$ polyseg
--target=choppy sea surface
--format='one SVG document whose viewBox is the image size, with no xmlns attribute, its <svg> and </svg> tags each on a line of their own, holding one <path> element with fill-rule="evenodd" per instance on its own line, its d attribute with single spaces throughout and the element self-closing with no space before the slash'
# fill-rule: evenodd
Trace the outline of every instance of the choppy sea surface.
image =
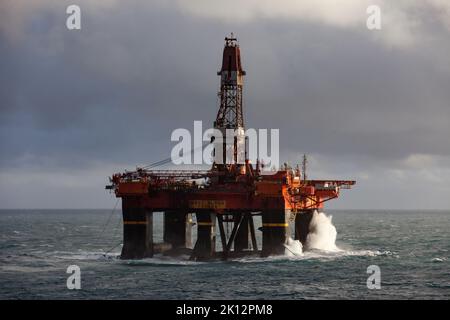
<svg viewBox="0 0 450 320">
<path fill-rule="evenodd" d="M 339 250 L 305 250 L 301 256 L 287 256 L 263 258 L 250 257 L 230 261 L 192 262 L 183 257 L 178 259 L 159 256 L 138 261 L 123 261 L 118 258 L 121 249 L 122 227 L 120 210 L 0 210 L 0 299 L 450 299 L 450 211 L 328 211 L 337 232 L 336 244 Z M 81 270 L 81 290 L 67 290 L 66 282 L 69 275 L 66 271 L 69 265 L 78 265 Z M 381 289 L 367 289 L 367 267 L 376 264 L 381 269 Z M 162 215 L 154 214 L 154 237 L 157 242 L 162 240 Z"/>
</svg>

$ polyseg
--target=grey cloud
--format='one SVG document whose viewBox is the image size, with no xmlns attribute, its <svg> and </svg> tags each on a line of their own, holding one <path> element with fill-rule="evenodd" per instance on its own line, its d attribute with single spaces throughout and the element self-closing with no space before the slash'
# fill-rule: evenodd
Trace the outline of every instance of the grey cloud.
<svg viewBox="0 0 450 320">
<path fill-rule="evenodd" d="M 205 125 L 212 125 L 217 110 L 216 95 L 218 79 L 215 73 L 219 67 L 224 36 L 231 31 L 236 33 L 241 43 L 244 67 L 247 71 L 245 94 L 245 116 L 248 127 L 280 128 L 282 156 L 305 152 L 332 159 L 344 159 L 350 162 L 351 170 L 342 169 L 342 174 L 365 171 L 363 167 L 382 162 L 386 169 L 412 154 L 428 154 L 432 156 L 450 156 L 450 114 L 450 69 L 448 60 L 450 44 L 449 31 L 429 18 L 436 14 L 433 8 L 423 13 L 426 18 L 423 33 L 433 36 L 418 38 L 411 47 L 388 47 L 362 27 L 339 28 L 319 22 L 265 18 L 244 23 L 235 23 L 231 20 L 213 20 L 191 14 L 176 7 L 130 2 L 127 6 L 112 2 L 104 6 L 82 5 L 82 31 L 68 31 L 65 27 L 65 2 L 42 2 L 34 11 L 23 13 L 22 22 L 21 33 L 10 30 L 7 24 L 1 24 L 0 97 L 0 171 L 7 172 L 13 167 L 76 170 L 100 163 L 143 164 L 159 160 L 169 155 L 171 147 L 170 134 L 176 127 L 192 128 L 193 120 L 203 120 Z M 0 20 L 13 11 L 4 5 L 0 13 Z"/>
</svg>

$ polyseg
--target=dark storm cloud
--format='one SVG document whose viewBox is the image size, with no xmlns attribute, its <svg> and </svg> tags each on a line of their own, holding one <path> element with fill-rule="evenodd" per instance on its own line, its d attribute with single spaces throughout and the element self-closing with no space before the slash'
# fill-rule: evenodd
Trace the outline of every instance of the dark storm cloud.
<svg viewBox="0 0 450 320">
<path fill-rule="evenodd" d="M 358 159 L 364 158 L 365 163 L 388 163 L 406 158 L 412 154 L 450 156 L 450 90 L 449 43 L 448 30 L 431 18 L 436 14 L 434 9 L 420 12 L 426 23 L 411 45 L 395 47 L 380 40 L 363 27 L 338 27 L 316 21 L 263 17 L 255 21 L 246 22 L 197 16 L 177 6 L 114 2 L 98 6 L 82 1 L 82 31 L 70 31 L 65 28 L 65 9 L 69 2 L 43 2 L 27 10 L 14 9 L 13 1 L 4 3 L 0 12 L 0 20 L 11 21 L 11 25 L 1 22 L 0 97 L 0 170 L 16 167 L 45 167 L 52 170 L 86 168 L 95 163 L 145 164 L 165 158 L 171 150 L 170 133 L 178 127 L 192 128 L 193 120 L 202 120 L 210 126 L 216 114 L 218 81 L 216 74 L 220 64 L 223 37 L 231 31 L 236 33 L 241 43 L 244 67 L 247 71 L 245 94 L 245 116 L 248 127 L 265 128 L 280 128 L 281 149 L 285 155 L 299 152 L 353 159 L 353 163 L 348 170 L 362 167 Z M 388 25 L 381 32 L 391 32 Z"/>
<path fill-rule="evenodd" d="M 2 63 L 2 82 L 12 89 L 2 91 L 2 129 L 13 136 L 2 135 L 2 162 L 14 161 L 20 153 L 31 152 L 37 156 L 50 154 L 63 160 L 76 158 L 85 159 L 144 161 L 154 155 L 158 158 L 158 145 L 154 146 L 158 139 L 164 142 L 166 151 L 170 150 L 167 145 L 172 129 L 191 123 L 195 119 L 211 120 L 215 112 L 215 92 L 217 84 L 202 75 L 203 63 L 208 60 L 211 71 L 204 74 L 213 74 L 218 63 L 221 44 L 220 40 L 210 54 L 206 54 L 201 39 L 186 31 L 182 32 L 182 26 L 190 22 L 170 23 L 168 15 L 149 10 L 144 13 L 134 8 L 117 9 L 103 16 L 91 15 L 83 11 L 83 29 L 79 32 L 69 32 L 64 25 L 66 14 L 60 14 L 60 19 L 51 19 L 54 25 L 50 32 L 53 36 L 31 29 L 19 43 L 10 47 L 6 41 L 3 48 L 7 53 Z M 17 123 L 22 123 L 23 130 L 15 130 Z M 53 12 L 55 7 L 46 8 Z"/>
<path fill-rule="evenodd" d="M 450 154 L 450 144 L 445 142 L 450 132 L 450 93 L 448 89 L 449 73 L 436 69 L 436 61 L 422 58 L 420 47 L 398 52 L 389 50 L 382 45 L 371 42 L 360 33 L 344 30 L 306 27 L 295 33 L 290 31 L 291 39 L 298 39 L 295 44 L 280 43 L 275 39 L 279 60 L 272 62 L 279 65 L 279 71 L 276 77 L 263 75 L 264 69 L 260 69 L 251 62 L 257 80 L 251 83 L 252 88 L 259 85 L 263 88 L 269 88 L 270 96 L 264 96 L 262 90 L 256 95 L 249 97 L 251 108 L 257 108 L 256 118 L 267 126 L 280 127 L 285 133 L 283 143 L 291 148 L 331 154 L 342 153 L 369 154 L 374 157 L 400 157 L 413 153 Z M 264 84 L 257 82 L 264 77 Z"/>
<path fill-rule="evenodd" d="M 223 35 L 237 27 L 221 23 L 214 23 L 181 14 L 177 11 L 151 7 L 119 6 L 98 12 L 83 11 L 83 29 L 79 32 L 65 30 L 64 4 L 57 4 L 37 11 L 26 24 L 26 33 L 21 41 L 10 46 L 7 39 L 2 44 L 5 55 L 2 64 L 2 125 L 8 127 L 25 115 L 29 122 L 26 130 L 15 134 L 13 152 L 3 153 L 2 162 L 28 149 L 38 155 L 51 153 L 62 158 L 104 158 L 125 160 L 131 154 L 134 161 L 149 157 L 153 139 L 167 140 L 172 129 L 190 125 L 195 118 L 210 122 L 215 116 L 217 80 L 213 73 L 218 68 Z M 450 145 L 444 142 L 450 133 L 449 82 L 449 75 L 434 68 L 434 61 L 421 58 L 421 45 L 405 50 L 389 50 L 363 32 L 305 23 L 263 20 L 258 23 L 238 30 L 243 50 L 243 60 L 247 71 L 246 114 L 251 126 L 280 128 L 283 139 L 281 147 L 321 153 L 366 153 L 376 157 L 396 157 L 414 153 L 449 154 Z M 8 146 L 8 139 L 3 139 L 2 147 Z"/>
</svg>

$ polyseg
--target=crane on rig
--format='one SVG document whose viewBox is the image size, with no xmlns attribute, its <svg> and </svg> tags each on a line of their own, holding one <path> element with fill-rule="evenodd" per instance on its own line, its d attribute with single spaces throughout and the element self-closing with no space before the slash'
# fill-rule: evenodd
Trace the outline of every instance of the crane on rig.
<svg viewBox="0 0 450 320">
<path fill-rule="evenodd" d="M 262 172 L 263 164 L 257 161 L 255 167 L 247 157 L 245 130 L 243 112 L 243 93 L 245 72 L 242 66 L 240 47 L 235 36 L 225 38 L 221 68 L 217 74 L 220 78 L 219 107 L 213 127 L 221 135 L 212 137 L 214 162 L 209 170 L 157 170 L 156 167 L 170 163 L 170 159 L 161 160 L 149 166 L 138 168 L 134 171 L 113 174 L 107 187 L 115 192 L 115 196 L 122 199 L 123 235 L 122 259 L 139 259 L 153 256 L 156 252 L 170 255 L 189 254 L 192 260 L 204 260 L 254 254 L 263 256 L 283 254 L 285 244 L 291 236 L 291 224 L 295 230 L 294 238 L 305 244 L 313 211 L 322 209 L 326 202 L 338 197 L 341 189 L 349 189 L 356 182 L 352 180 L 310 180 L 306 174 L 307 159 L 304 155 L 301 171 L 285 165 L 269 175 Z M 164 212 L 163 243 L 153 243 L 153 212 Z M 262 248 L 259 249 L 254 219 L 261 216 Z M 197 238 L 192 248 L 192 231 L 195 215 Z M 217 251 L 216 241 L 217 225 L 222 251 Z M 226 161 L 231 153 L 233 161 Z M 230 128 L 234 132 L 229 138 Z M 200 178 L 205 182 L 196 183 Z M 234 143 L 226 143 L 232 138 Z"/>
</svg>

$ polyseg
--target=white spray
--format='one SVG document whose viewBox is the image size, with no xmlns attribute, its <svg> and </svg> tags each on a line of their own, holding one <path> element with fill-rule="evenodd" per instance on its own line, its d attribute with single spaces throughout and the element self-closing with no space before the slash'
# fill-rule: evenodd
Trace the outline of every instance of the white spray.
<svg viewBox="0 0 450 320">
<path fill-rule="evenodd" d="M 317 249 L 327 251 L 341 251 L 335 244 L 337 232 L 335 227 L 332 223 L 332 215 L 328 216 L 324 213 L 315 211 L 311 220 L 309 228 L 309 233 L 307 237 L 306 244 L 306 249 Z"/>
<path fill-rule="evenodd" d="M 309 232 L 306 241 L 305 248 L 299 240 L 294 240 L 289 237 L 284 245 L 285 249 L 285 256 L 303 256 L 303 250 L 320 250 L 333 252 L 342 251 L 335 244 L 337 233 L 335 226 L 332 223 L 332 215 L 329 216 L 322 212 L 314 211 L 309 227 Z"/>
<path fill-rule="evenodd" d="M 301 256 L 303 255 L 303 251 L 301 242 L 298 240 L 293 240 L 293 239 L 289 237 L 284 245 L 285 249 L 285 256 Z"/>
</svg>

